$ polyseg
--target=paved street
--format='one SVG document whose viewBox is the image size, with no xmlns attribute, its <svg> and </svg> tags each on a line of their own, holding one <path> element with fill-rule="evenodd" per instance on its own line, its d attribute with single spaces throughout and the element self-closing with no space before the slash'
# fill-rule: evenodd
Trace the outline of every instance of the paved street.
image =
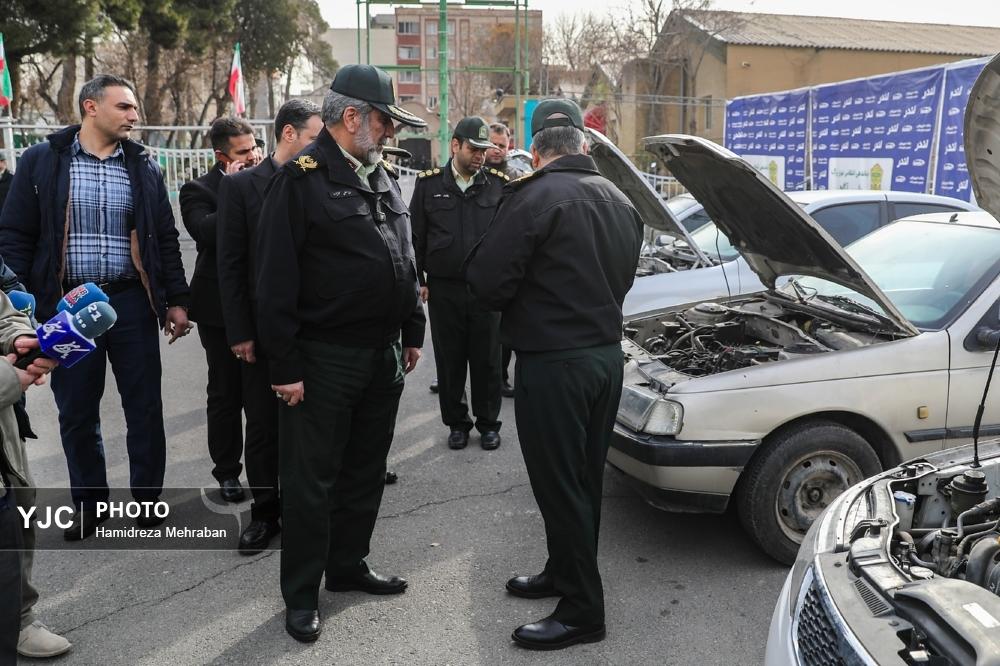
<svg viewBox="0 0 1000 666">
<path fill-rule="evenodd" d="M 321 594 L 324 635 L 313 645 L 298 644 L 284 633 L 276 552 L 249 558 L 226 552 L 41 552 L 36 559 L 35 583 L 41 589 L 40 618 L 76 645 L 59 664 L 654 664 L 756 664 L 762 661 L 769 618 L 786 570 L 757 551 L 732 517 L 669 515 L 647 507 L 611 468 L 607 471 L 600 557 L 607 599 L 608 637 L 604 642 L 553 653 L 534 653 L 514 647 L 508 636 L 517 625 L 548 615 L 554 600 L 525 600 L 507 596 L 502 587 L 509 575 L 538 571 L 546 559 L 542 524 L 529 488 L 514 429 L 513 403 L 505 398 L 501 449 L 485 453 L 474 439 L 466 451 L 448 451 L 435 397 L 426 389 L 434 374 L 429 335 L 424 359 L 407 382 L 388 468 L 400 474 L 399 484 L 387 487 L 369 561 L 373 569 L 408 577 L 410 589 L 400 597 L 370 597 L 359 593 Z M 203 351 L 195 333 L 171 347 L 163 343 L 165 413 L 168 441 L 167 486 L 213 485 L 205 440 Z M 47 387 L 29 393 L 29 409 L 40 440 L 29 442 L 31 463 L 39 487 L 66 486 L 67 476 L 51 393 Z M 103 403 L 105 442 L 111 485 L 127 486 L 128 471 L 123 421 L 111 373 Z M 194 257 L 191 241 L 184 242 L 189 277 Z"/>
</svg>

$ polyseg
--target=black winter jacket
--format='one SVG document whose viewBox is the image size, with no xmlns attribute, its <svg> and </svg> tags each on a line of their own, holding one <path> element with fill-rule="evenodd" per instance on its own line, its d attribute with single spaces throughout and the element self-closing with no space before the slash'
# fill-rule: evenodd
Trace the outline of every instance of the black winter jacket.
<svg viewBox="0 0 1000 666">
<path fill-rule="evenodd" d="M 18 161 L 17 170 L 0 218 L 0 254 L 37 300 L 37 320 L 45 321 L 55 313 L 57 303 L 64 293 L 63 282 L 65 263 L 71 146 L 80 126 L 75 125 L 49 135 L 46 142 L 30 147 Z M 164 325 L 167 306 L 188 306 L 189 296 L 173 214 L 160 168 L 141 144 L 126 139 L 122 144 L 132 189 L 135 227 L 132 231 L 132 257 L 160 324 Z"/>
</svg>

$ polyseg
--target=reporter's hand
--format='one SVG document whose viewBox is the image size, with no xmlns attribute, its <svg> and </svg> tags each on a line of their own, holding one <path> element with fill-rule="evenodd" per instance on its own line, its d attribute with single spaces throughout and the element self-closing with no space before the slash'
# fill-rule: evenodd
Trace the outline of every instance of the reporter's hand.
<svg viewBox="0 0 1000 666">
<path fill-rule="evenodd" d="M 37 337 L 29 335 L 22 335 L 14 340 L 13 345 L 17 358 L 23 357 L 32 352 L 40 348 Z M 39 356 L 25 369 L 29 372 L 37 376 L 42 376 L 52 371 L 59 364 L 56 360 L 43 356 Z"/>
<path fill-rule="evenodd" d="M 38 375 L 28 370 L 22 370 L 13 365 L 19 360 L 17 354 L 8 354 L 6 359 L 14 369 L 20 384 L 21 391 L 24 392 L 32 385 L 42 385 L 46 382 L 44 374 Z"/>
</svg>

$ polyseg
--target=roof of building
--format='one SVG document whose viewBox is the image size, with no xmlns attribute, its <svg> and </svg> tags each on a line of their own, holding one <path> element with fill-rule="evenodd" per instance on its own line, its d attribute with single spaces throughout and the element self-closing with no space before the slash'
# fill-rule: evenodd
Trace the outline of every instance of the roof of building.
<svg viewBox="0 0 1000 666">
<path fill-rule="evenodd" d="M 684 13 L 685 17 L 698 28 L 729 44 L 840 49 L 976 56 L 994 55 L 1000 48 L 1000 27 L 989 27 L 880 21 L 848 18 L 754 13 L 707 10 L 692 10 Z"/>
</svg>

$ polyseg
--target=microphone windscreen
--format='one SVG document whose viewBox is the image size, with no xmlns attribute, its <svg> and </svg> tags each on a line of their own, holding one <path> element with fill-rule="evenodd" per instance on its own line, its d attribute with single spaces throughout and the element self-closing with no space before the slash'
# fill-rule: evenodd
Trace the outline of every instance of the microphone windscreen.
<svg viewBox="0 0 1000 666">
<path fill-rule="evenodd" d="M 14 290 L 8 293 L 8 296 L 15 309 L 32 318 L 36 307 L 36 300 L 34 296 L 26 292 Z"/>
<path fill-rule="evenodd" d="M 113 326 L 117 319 L 117 314 L 114 309 L 109 303 L 98 301 L 90 304 L 83 310 L 73 315 L 73 325 L 82 335 L 92 340 L 102 335 Z"/>
<path fill-rule="evenodd" d="M 57 311 L 65 311 L 71 314 L 75 314 L 91 304 L 97 302 L 101 302 L 108 303 L 109 297 L 94 282 L 88 282 L 74 288 L 65 294 L 63 298 L 57 304 Z"/>
</svg>

